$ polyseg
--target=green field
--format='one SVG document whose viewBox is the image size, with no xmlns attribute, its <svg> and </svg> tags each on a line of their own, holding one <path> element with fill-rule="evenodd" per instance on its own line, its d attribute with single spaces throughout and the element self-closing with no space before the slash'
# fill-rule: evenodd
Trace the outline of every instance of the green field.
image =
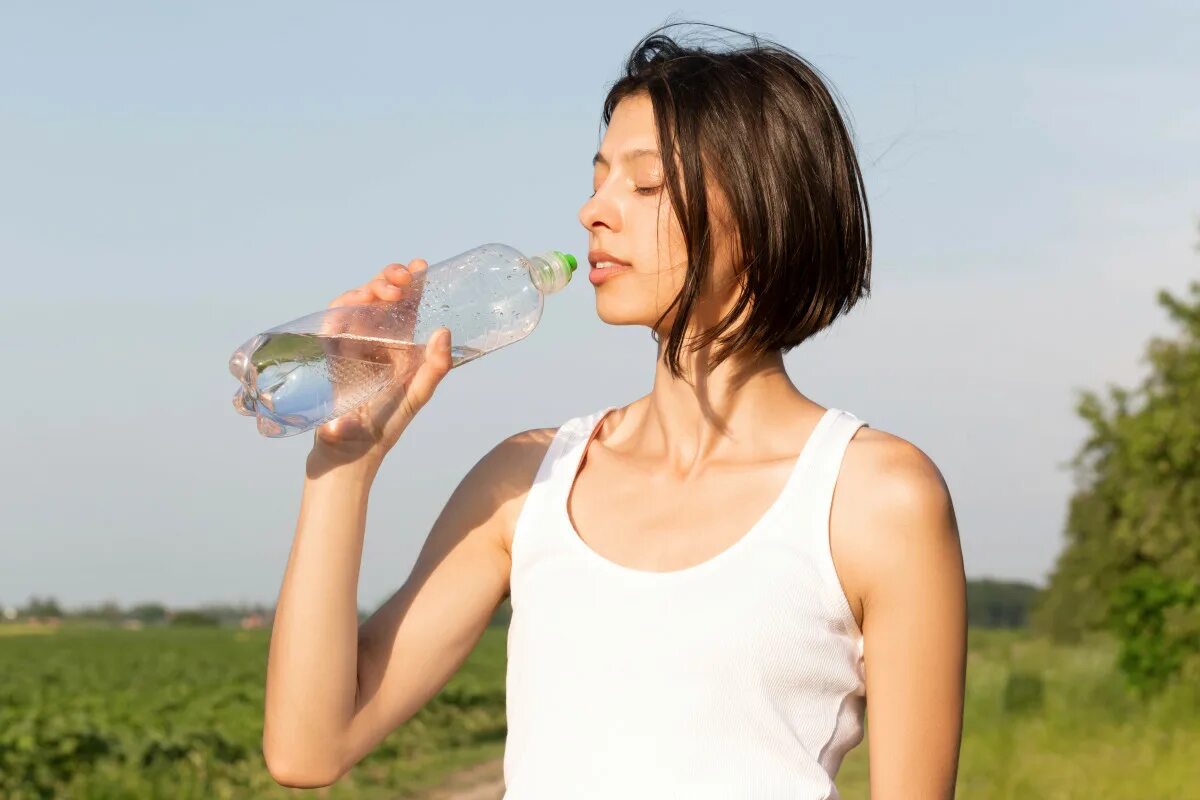
<svg viewBox="0 0 1200 800">
<path fill-rule="evenodd" d="M 1178 685 L 1153 701 L 1143 702 L 1125 690 L 1115 669 L 1116 644 L 1101 635 L 1075 647 L 1056 646 L 1021 631 L 971 629 L 969 638 L 967 684 L 957 797 L 967 800 L 1131 800 L 1200 798 L 1196 764 L 1200 764 L 1200 686 Z M 848 755 L 837 782 L 845 800 L 868 797 L 866 742 Z"/>
<path fill-rule="evenodd" d="M 154 798 L 187 799 L 295 797 L 315 792 L 279 787 L 266 771 L 261 754 L 263 692 L 269 632 L 262 630 L 147 628 L 141 630 L 64 628 L 52 635 L 0 636 L 0 797 L 9 800 L 37 798 Z M 491 628 L 469 660 L 445 689 L 407 724 L 396 731 L 333 788 L 317 790 L 316 796 L 335 798 L 393 799 L 409 796 L 457 768 L 503 753 L 505 629 Z"/>
<path fill-rule="evenodd" d="M 272 798 L 314 794 L 277 786 L 266 772 L 260 752 L 264 671 L 269 633 L 259 630 L 145 628 L 138 630 L 72 628 L 41 635 L 11 635 L 16 626 L 0 626 L 10 634 L 0 636 L 0 795 L 8 800 L 35 798 Z M 1101 637 L 1076 647 L 1055 647 L 1021 632 L 971 631 L 965 728 L 958 796 L 969 800 L 1200 797 L 1194 765 L 1200 763 L 1200 691 L 1179 685 L 1149 703 L 1127 694 L 1112 667 L 1116 651 Z M 330 798 L 400 798 L 413 795 L 459 766 L 500 756 L 503 748 L 505 628 L 493 627 L 445 690 L 336 785 L 315 795 Z M 849 755 L 837 782 L 845 799 L 868 797 L 866 743 Z"/>
</svg>

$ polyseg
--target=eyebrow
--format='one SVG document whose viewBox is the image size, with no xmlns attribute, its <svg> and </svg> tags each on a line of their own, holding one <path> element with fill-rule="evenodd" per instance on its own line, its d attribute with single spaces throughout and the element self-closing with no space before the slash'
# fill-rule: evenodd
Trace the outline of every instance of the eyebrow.
<svg viewBox="0 0 1200 800">
<path fill-rule="evenodd" d="M 621 159 L 625 161 L 629 161 L 641 156 L 648 155 L 659 156 L 659 151 L 655 149 L 640 148 L 629 151 L 622 155 Z M 598 152 L 594 156 L 592 162 L 593 166 L 600 164 L 610 166 L 609 161 Z"/>
</svg>

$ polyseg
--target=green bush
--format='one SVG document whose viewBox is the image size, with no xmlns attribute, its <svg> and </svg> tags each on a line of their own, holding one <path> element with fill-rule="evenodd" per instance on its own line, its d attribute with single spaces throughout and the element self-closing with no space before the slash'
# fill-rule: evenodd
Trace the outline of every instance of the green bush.
<svg viewBox="0 0 1200 800">
<path fill-rule="evenodd" d="M 1134 569 L 1117 588 L 1111 599 L 1109 623 L 1122 643 L 1117 663 L 1131 685 L 1145 696 L 1161 691 L 1171 678 L 1180 673 L 1187 658 L 1200 649 L 1200 631 L 1193 625 L 1177 624 L 1195 620 L 1197 608 L 1200 603 L 1200 584 L 1195 580 L 1168 579 L 1155 569 L 1143 565 Z"/>
<path fill-rule="evenodd" d="M 170 620 L 170 624 L 174 626 L 189 627 L 215 627 L 219 625 L 219 621 L 216 617 L 204 612 L 196 611 L 182 611 L 173 615 Z"/>
<path fill-rule="evenodd" d="M 1029 671 L 1019 670 L 1012 670 L 1009 675 L 1005 685 L 1003 699 L 1003 707 L 1006 714 L 1024 714 L 1032 712 L 1041 711 L 1044 705 L 1044 682 L 1040 675 Z"/>
</svg>

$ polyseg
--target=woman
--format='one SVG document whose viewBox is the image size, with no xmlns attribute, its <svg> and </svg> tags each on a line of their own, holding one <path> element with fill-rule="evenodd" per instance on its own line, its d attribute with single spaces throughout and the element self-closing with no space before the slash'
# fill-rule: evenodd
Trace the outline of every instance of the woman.
<svg viewBox="0 0 1200 800">
<path fill-rule="evenodd" d="M 587 233 L 597 312 L 609 324 L 648 326 L 659 346 L 652 391 L 626 406 L 600 409 L 553 427 L 524 431 L 499 443 L 470 470 L 443 508 L 406 583 L 360 627 L 356 625 L 357 579 L 368 493 L 379 464 L 449 370 L 448 331 L 438 331 L 408 387 L 318 428 L 310 455 L 298 527 L 276 611 L 269 661 L 263 750 L 273 777 L 290 786 L 323 786 L 336 780 L 439 691 L 467 657 L 502 599 L 511 594 L 504 773 L 508 800 L 580 798 L 832 798 L 843 754 L 861 741 L 869 706 L 869 771 L 874 800 L 953 797 L 959 747 L 965 659 L 965 582 L 953 508 L 939 470 L 915 445 L 801 394 L 784 370 L 782 354 L 827 327 L 869 290 L 870 219 L 851 140 L 818 73 L 791 50 L 756 40 L 747 48 L 721 53 L 679 44 L 658 31 L 640 42 L 604 104 L 605 133 L 594 163 L 593 193 L 578 214 Z M 331 305 L 397 300 L 425 261 L 390 266 Z"/>
</svg>

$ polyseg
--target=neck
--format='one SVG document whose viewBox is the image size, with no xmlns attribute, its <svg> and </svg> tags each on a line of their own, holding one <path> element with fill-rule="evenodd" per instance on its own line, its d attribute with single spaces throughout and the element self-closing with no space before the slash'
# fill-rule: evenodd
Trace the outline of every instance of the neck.
<svg viewBox="0 0 1200 800">
<path fill-rule="evenodd" d="M 689 354 L 686 348 L 681 352 L 682 377 L 674 377 L 666 366 L 664 342 L 660 342 L 652 391 L 642 402 L 635 424 L 644 440 L 656 442 L 655 449 L 661 448 L 672 469 L 684 474 L 711 460 L 742 461 L 764 451 L 779 449 L 770 445 L 805 406 L 815 410 L 820 408 L 798 391 L 786 373 L 781 351 L 775 350 L 756 356 L 735 353 L 718 365 L 713 365 L 711 345 Z"/>
</svg>

